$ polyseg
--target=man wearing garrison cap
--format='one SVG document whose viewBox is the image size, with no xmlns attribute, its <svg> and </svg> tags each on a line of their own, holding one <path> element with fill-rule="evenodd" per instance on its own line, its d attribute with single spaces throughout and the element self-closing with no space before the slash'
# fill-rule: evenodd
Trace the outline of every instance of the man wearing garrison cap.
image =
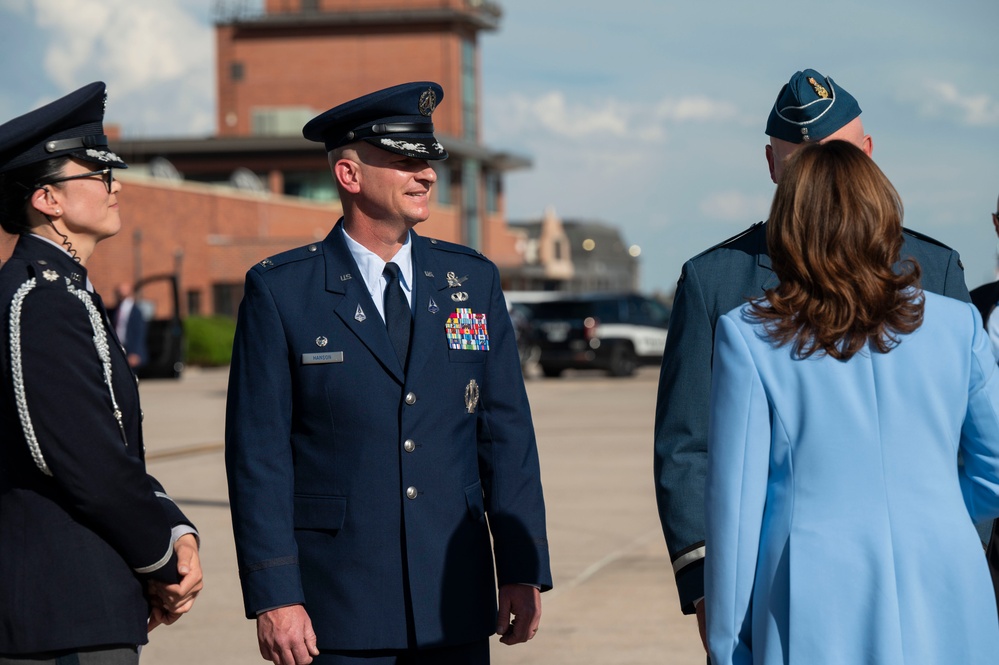
<svg viewBox="0 0 999 665">
<path fill-rule="evenodd" d="M 367 665 L 489 663 L 489 636 L 497 631 L 505 645 L 531 640 L 540 622 L 540 592 L 552 588 L 537 448 L 513 332 L 495 265 L 473 249 L 417 235 L 415 227 L 428 218 L 430 194 L 437 177 L 428 160 L 444 160 L 448 153 L 434 135 L 432 114 L 444 95 L 439 84 L 421 82 L 398 85 L 342 104 L 309 121 L 302 133 L 325 146 L 344 214 L 325 240 L 264 259 L 248 272 L 233 351 L 226 420 L 226 457 L 238 562 L 247 618 L 255 618 L 262 656 L 280 664 Z"/>
<path fill-rule="evenodd" d="M 705 640 L 704 606 L 704 507 L 707 452 L 706 448 L 713 339 L 717 318 L 752 298 L 761 296 L 777 283 L 767 251 L 765 222 L 758 222 L 743 232 L 707 250 L 686 262 L 679 277 L 663 360 L 655 418 L 654 472 L 659 513 L 684 614 L 696 613 L 701 636 Z M 874 142 L 863 130 L 858 102 L 832 79 L 810 69 L 796 72 L 776 97 L 765 130 L 770 139 L 765 151 L 772 181 L 778 182 L 786 159 L 806 142 L 849 141 L 871 155 Z M 970 301 L 958 253 L 931 238 L 905 229 L 902 255 L 916 259 L 922 270 L 922 287 L 926 290 Z"/>
</svg>

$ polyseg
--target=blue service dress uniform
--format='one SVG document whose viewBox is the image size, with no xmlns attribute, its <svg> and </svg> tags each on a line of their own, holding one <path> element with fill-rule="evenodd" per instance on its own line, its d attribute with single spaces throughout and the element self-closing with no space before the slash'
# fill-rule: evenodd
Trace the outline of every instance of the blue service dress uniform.
<svg viewBox="0 0 999 665">
<path fill-rule="evenodd" d="M 2 346 L 3 397 L 0 403 L 0 655 L 32 654 L 109 645 L 131 645 L 147 643 L 146 623 L 149 610 L 144 588 L 148 579 L 177 583 L 177 562 L 172 543 L 172 527 L 191 524 L 145 468 L 137 383 L 97 294 L 86 292 L 87 272 L 60 248 L 31 235 L 20 237 L 10 259 L 0 269 L 0 299 L 3 303 Z"/>
<path fill-rule="evenodd" d="M 496 583 L 528 583 L 548 590 L 551 580 L 537 449 L 513 331 L 494 265 L 472 249 L 411 234 L 414 279 L 412 303 L 414 317 L 408 368 L 404 370 L 346 244 L 341 221 L 322 242 L 266 259 L 248 271 L 233 353 L 226 421 L 226 456 L 238 562 L 247 617 L 284 605 L 304 603 L 323 650 L 359 650 L 425 648 L 473 642 L 494 633 L 496 620 Z"/>
<path fill-rule="evenodd" d="M 841 665 L 889 665 L 992 664 L 999 653 L 999 618 L 981 543 L 973 523 L 999 516 L 999 372 L 978 313 L 972 305 L 926 292 L 923 324 L 886 354 L 866 347 L 845 362 L 826 355 L 797 359 L 791 345 L 775 346 L 759 321 L 747 317 L 748 304 L 719 318 L 715 349 L 708 439 L 706 605 L 712 662 L 716 665 Z"/>
<path fill-rule="evenodd" d="M 659 513 L 674 572 L 683 613 L 693 613 L 695 601 L 704 595 L 703 563 L 705 534 L 704 511 L 707 452 L 707 431 L 713 343 L 717 318 L 750 299 L 763 296 L 765 290 L 778 285 L 767 250 L 765 223 L 759 224 L 684 263 L 675 296 L 661 371 L 655 419 L 654 472 Z M 922 289 L 970 302 L 959 257 L 955 251 L 926 236 L 906 229 L 901 254 L 916 259 L 922 269 Z"/>
</svg>

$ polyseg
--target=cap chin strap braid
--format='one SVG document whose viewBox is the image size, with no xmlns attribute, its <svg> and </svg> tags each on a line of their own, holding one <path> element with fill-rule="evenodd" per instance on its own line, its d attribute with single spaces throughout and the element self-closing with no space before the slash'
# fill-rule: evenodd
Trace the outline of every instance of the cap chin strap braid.
<svg viewBox="0 0 999 665">
<path fill-rule="evenodd" d="M 434 130 L 434 123 L 379 123 L 367 128 L 352 131 L 347 133 L 344 137 L 346 141 L 351 142 L 373 136 L 398 133 L 420 133 L 433 134 Z"/>
<path fill-rule="evenodd" d="M 45 150 L 50 153 L 65 150 L 69 150 L 79 148 L 106 148 L 108 145 L 108 140 L 106 135 L 92 135 L 52 141 L 46 142 L 45 146 Z"/>
</svg>

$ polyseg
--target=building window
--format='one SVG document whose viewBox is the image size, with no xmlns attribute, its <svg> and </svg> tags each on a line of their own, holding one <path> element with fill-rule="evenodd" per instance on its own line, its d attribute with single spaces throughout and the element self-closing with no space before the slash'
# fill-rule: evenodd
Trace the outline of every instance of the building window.
<svg viewBox="0 0 999 665">
<path fill-rule="evenodd" d="M 186 292 L 187 314 L 190 316 L 199 316 L 202 312 L 202 295 L 201 290 L 193 289 Z"/>
<path fill-rule="evenodd" d="M 451 186 L 451 169 L 443 163 L 438 162 L 435 166 L 435 171 L 437 176 L 437 180 L 434 186 L 437 193 L 437 201 L 439 205 L 449 205 L 452 203 Z"/>
<path fill-rule="evenodd" d="M 461 80 L 463 135 L 465 139 L 477 141 L 477 122 L 478 116 L 477 111 L 476 58 L 476 50 L 474 38 L 465 38 L 462 43 Z"/>
<path fill-rule="evenodd" d="M 485 203 L 487 213 L 497 213 L 499 209 L 500 179 L 499 174 L 494 171 L 488 171 L 485 175 Z"/>
<path fill-rule="evenodd" d="M 243 285 L 240 283 L 216 283 L 212 287 L 214 310 L 214 314 L 223 316 L 236 317 L 238 307 L 243 295 Z"/>
<path fill-rule="evenodd" d="M 244 78 L 244 64 L 238 61 L 230 63 L 230 77 L 231 81 L 236 82 L 241 82 Z"/>
</svg>

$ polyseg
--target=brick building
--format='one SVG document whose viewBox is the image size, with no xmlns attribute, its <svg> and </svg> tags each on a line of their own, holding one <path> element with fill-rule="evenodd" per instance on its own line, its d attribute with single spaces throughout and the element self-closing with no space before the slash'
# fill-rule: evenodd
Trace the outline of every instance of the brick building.
<svg viewBox="0 0 999 665">
<path fill-rule="evenodd" d="M 450 153 L 448 161 L 432 163 L 438 173 L 429 220 L 417 230 L 423 234 L 474 246 L 504 268 L 522 264 L 516 236 L 506 227 L 502 183 L 504 171 L 530 166 L 525 158 L 490 150 L 480 142 L 481 120 L 478 33 L 499 28 L 500 6 L 482 0 L 266 0 L 263 13 L 247 14 L 240 2 L 217 2 L 217 128 L 215 136 L 186 139 L 128 139 L 112 139 L 112 147 L 131 167 L 121 173 L 123 232 L 102 244 L 89 266 L 96 288 L 110 296 L 114 284 L 155 274 L 174 273 L 179 278 L 183 314 L 233 314 L 241 297 L 243 276 L 250 265 L 271 254 L 324 238 L 341 213 L 323 148 L 301 137 L 301 127 L 311 117 L 340 102 L 383 87 L 414 80 L 433 80 L 442 84 L 446 95 L 434 115 L 436 134 Z M 139 294 L 154 303 L 160 317 L 170 302 L 164 289 Z"/>
</svg>

